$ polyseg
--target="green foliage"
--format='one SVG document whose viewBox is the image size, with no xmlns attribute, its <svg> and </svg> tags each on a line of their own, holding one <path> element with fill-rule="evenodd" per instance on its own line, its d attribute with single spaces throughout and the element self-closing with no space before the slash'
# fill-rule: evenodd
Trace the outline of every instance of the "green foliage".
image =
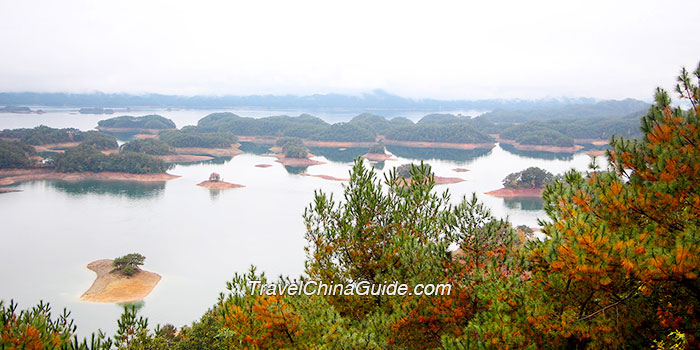
<svg viewBox="0 0 700 350">
<path fill-rule="evenodd" d="M 119 149 L 119 146 L 115 137 L 107 134 L 92 130 L 82 133 L 81 137 L 82 141 L 81 144 L 89 145 L 94 147 L 99 150 Z"/>
<path fill-rule="evenodd" d="M 176 127 L 175 123 L 170 119 L 157 115 L 153 114 L 139 117 L 127 116 L 121 116 L 99 121 L 97 125 L 100 127 L 118 128 L 139 129 L 175 129 Z"/>
<path fill-rule="evenodd" d="M 281 137 L 276 140 L 275 145 L 275 146 L 280 147 L 284 147 L 288 144 L 303 145 L 303 140 L 300 138 L 296 137 L 292 137 L 284 136 L 286 137 Z"/>
<path fill-rule="evenodd" d="M 37 127 L 29 129 L 27 128 L 10 130 L 6 129 L 0 132 L 0 137 L 7 138 L 18 138 L 21 142 L 32 145 L 41 145 L 55 143 L 78 142 L 83 140 L 82 138 L 83 132 L 77 129 L 70 128 L 62 129 L 56 129 L 42 125 Z"/>
<path fill-rule="evenodd" d="M 37 154 L 33 146 L 31 146 L 18 141 L 10 141 L 0 140 L 0 168 L 23 168 L 31 166 L 34 162 L 31 157 Z"/>
<path fill-rule="evenodd" d="M 177 130 L 162 132 L 159 136 L 160 140 L 173 147 L 191 147 L 214 148 L 230 148 L 233 144 L 237 142 L 237 138 L 230 132 L 222 132 L 202 133 L 194 132 L 190 130 L 185 131 Z"/>
<path fill-rule="evenodd" d="M 367 153 L 374 154 L 385 154 L 386 149 L 384 144 L 381 142 L 375 144 L 371 147 L 370 148 Z"/>
<path fill-rule="evenodd" d="M 554 180 L 554 175 L 546 170 L 536 167 L 530 167 L 519 172 L 512 173 L 505 177 L 502 182 L 505 188 L 515 189 L 522 188 L 542 188 Z"/>
<path fill-rule="evenodd" d="M 409 164 L 404 164 L 397 167 L 393 170 L 397 178 L 409 179 L 412 178 L 414 173 L 418 170 L 419 165 L 411 163 L 407 163 Z M 420 166 L 426 167 L 428 172 L 431 173 L 431 168 L 429 164 L 421 162 Z"/>
<path fill-rule="evenodd" d="M 387 139 L 405 141 L 434 142 L 469 143 L 490 143 L 494 141 L 491 137 L 480 132 L 468 124 L 418 124 L 414 125 L 409 125 L 397 126 L 389 130 L 386 134 Z"/>
<path fill-rule="evenodd" d="M 503 130 L 498 134 L 501 138 L 513 140 L 524 145 L 547 145 L 563 147 L 570 147 L 574 146 L 574 142 L 573 138 L 565 135 L 555 130 L 546 127 L 538 126 L 534 124 L 525 124 L 521 125 L 514 125 Z"/>
<path fill-rule="evenodd" d="M 124 152 L 106 155 L 102 153 L 93 147 L 88 145 L 81 144 L 81 145 L 68 149 L 64 152 L 55 155 L 54 160 L 54 165 L 56 170 L 62 172 L 79 172 L 83 171 L 100 172 L 104 171 L 134 173 L 139 174 L 162 173 L 168 170 L 168 166 L 162 160 L 142 153 Z"/>
<path fill-rule="evenodd" d="M 143 153 L 151 155 L 165 155 L 173 153 L 169 145 L 162 141 L 158 139 L 150 138 L 144 139 L 138 139 L 130 141 L 126 143 L 121 146 L 121 150 L 130 152 Z"/>
<path fill-rule="evenodd" d="M 131 276 L 139 270 L 138 266 L 143 265 L 145 258 L 143 255 L 136 253 L 131 253 L 121 257 L 115 258 L 112 263 L 114 270 L 119 272 L 127 276 Z"/>
</svg>

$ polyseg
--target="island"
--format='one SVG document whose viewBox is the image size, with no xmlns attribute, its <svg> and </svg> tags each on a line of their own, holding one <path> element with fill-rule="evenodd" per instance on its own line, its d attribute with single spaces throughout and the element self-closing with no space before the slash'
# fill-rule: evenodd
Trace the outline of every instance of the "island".
<svg viewBox="0 0 700 350">
<path fill-rule="evenodd" d="M 277 159 L 277 162 L 290 167 L 306 167 L 314 165 L 325 164 L 322 162 L 310 159 L 308 158 L 312 156 L 308 151 L 308 149 L 300 138 L 292 137 L 283 137 L 278 139 L 275 147 L 270 149 L 279 152 L 274 155 Z"/>
<path fill-rule="evenodd" d="M 203 187 L 211 189 L 222 189 L 239 188 L 246 187 L 242 185 L 230 183 L 223 181 L 218 173 L 212 173 L 209 178 L 209 180 L 198 183 L 197 186 Z"/>
<path fill-rule="evenodd" d="M 484 193 L 492 196 L 504 198 L 531 197 L 540 197 L 544 186 L 554 181 L 555 177 L 552 173 L 537 167 L 530 167 L 524 170 L 510 174 L 502 180 L 504 188 Z"/>
<path fill-rule="evenodd" d="M 91 286 L 80 298 L 81 301 L 106 303 L 123 303 L 139 301 L 147 297 L 161 280 L 161 275 L 141 269 L 137 266 L 143 264 L 144 257 L 139 254 L 130 254 L 113 260 L 105 259 L 94 261 L 88 264 L 87 268 L 95 272 L 97 275 L 96 279 Z"/>
<path fill-rule="evenodd" d="M 435 185 L 452 184 L 467 181 L 463 179 L 455 177 L 444 177 L 436 176 L 432 171 L 432 167 L 426 163 L 422 163 L 418 165 L 412 163 L 408 163 L 397 167 L 393 170 L 395 173 L 398 180 L 399 185 L 407 185 L 411 183 L 413 175 L 412 173 L 418 170 L 421 165 L 423 166 L 427 167 L 427 170 L 431 175 L 432 173 Z"/>
<path fill-rule="evenodd" d="M 161 160 L 150 155 L 127 151 L 118 151 L 105 153 L 89 142 L 84 142 L 43 158 L 38 155 L 34 146 L 15 140 L 0 140 L 0 186 L 6 186 L 21 182 L 39 180 L 63 180 L 67 181 L 98 180 L 147 181 L 145 182 L 164 181 L 179 177 L 165 173 L 170 167 Z"/>
<path fill-rule="evenodd" d="M 158 134 L 165 130 L 172 130 L 176 129 L 175 123 L 171 120 L 156 114 L 137 117 L 127 115 L 101 120 L 98 123 L 97 129 L 101 131 L 113 133 L 151 134 Z"/>
<path fill-rule="evenodd" d="M 370 147 L 367 153 L 361 156 L 371 162 L 381 162 L 389 160 L 397 160 L 390 155 L 386 153 L 386 149 L 384 143 L 379 142 Z"/>
</svg>

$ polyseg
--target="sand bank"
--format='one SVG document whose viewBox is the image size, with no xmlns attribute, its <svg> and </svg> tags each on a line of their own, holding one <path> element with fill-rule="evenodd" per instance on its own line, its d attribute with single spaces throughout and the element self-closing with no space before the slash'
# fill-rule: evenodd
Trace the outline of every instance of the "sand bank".
<svg viewBox="0 0 700 350">
<path fill-rule="evenodd" d="M 455 168 L 451 170 L 453 170 L 453 171 L 462 173 L 463 172 L 468 172 L 469 170 L 470 169 L 462 168 Z"/>
<path fill-rule="evenodd" d="M 264 168 L 268 168 L 273 166 L 270 164 L 256 164 L 255 167 Z"/>
<path fill-rule="evenodd" d="M 211 189 L 219 189 L 240 188 L 245 187 L 244 185 L 234 184 L 222 181 L 204 181 L 196 185 L 202 187 L 203 187 Z"/>
<path fill-rule="evenodd" d="M 112 260 L 106 259 L 91 262 L 87 265 L 88 269 L 96 272 L 97 277 L 90 288 L 80 297 L 81 301 L 109 303 L 119 303 L 139 301 L 148 296 L 158 283 L 162 277 L 158 274 L 142 270 L 137 271 L 133 276 L 125 276 L 118 272 L 113 272 Z"/>
</svg>

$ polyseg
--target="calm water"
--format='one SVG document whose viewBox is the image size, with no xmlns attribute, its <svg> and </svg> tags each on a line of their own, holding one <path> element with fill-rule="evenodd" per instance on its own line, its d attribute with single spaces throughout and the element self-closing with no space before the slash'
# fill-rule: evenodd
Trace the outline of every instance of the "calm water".
<svg viewBox="0 0 700 350">
<path fill-rule="evenodd" d="M 84 266 L 97 259 L 111 258 L 132 252 L 139 252 L 147 257 L 145 269 L 162 274 L 162 280 L 145 302 L 142 312 L 153 323 L 189 324 L 212 306 L 234 272 L 245 272 L 251 264 L 273 277 L 280 274 L 296 276 L 303 272 L 305 242 L 302 215 L 304 208 L 312 202 L 314 189 L 341 194 L 343 183 L 298 175 L 263 154 L 264 148 L 247 143 L 243 148 L 248 152 L 228 160 L 221 159 L 192 165 L 177 165 L 169 172 L 182 177 L 163 183 L 80 182 L 40 181 L 20 184 L 13 187 L 24 191 L 0 195 L 0 239 L 4 248 L 0 257 L 0 300 L 16 299 L 25 308 L 42 299 L 51 302 L 56 312 L 65 307 L 71 311 L 83 335 L 100 328 L 112 333 L 121 310 L 117 304 L 80 303 L 78 298 L 93 282 L 95 274 Z M 582 152 L 573 156 L 549 157 L 511 153 L 498 146 L 489 151 L 461 151 L 388 147 L 400 160 L 385 163 L 377 172 L 381 173 L 417 159 L 427 159 L 438 176 L 464 178 L 466 182 L 436 187 L 440 192 L 449 189 L 455 201 L 474 192 L 500 217 L 508 216 L 513 223 L 537 226 L 537 218 L 544 218 L 541 201 L 529 198 L 505 200 L 488 196 L 484 192 L 500 188 L 500 181 L 509 173 L 536 165 L 557 174 L 572 168 L 585 170 L 591 159 Z M 41 124 L 57 127 L 78 127 L 85 130 L 92 128 L 103 116 L 74 115 L 64 110 L 40 115 L 0 114 L 0 128 L 32 127 Z M 354 157 L 366 150 L 312 149 L 317 158 L 328 163 L 307 168 L 308 173 L 347 177 Z M 212 172 L 218 172 L 226 181 L 245 185 L 246 188 L 214 191 L 195 186 Z M 158 112 L 181 126 L 194 123 L 209 112 L 195 111 Z M 296 115 L 300 112 L 258 112 L 234 111 L 243 116 L 260 116 L 285 113 Z M 460 173 L 452 171 L 457 167 L 468 168 L 470 172 Z M 274 165 L 268 169 L 253 166 L 262 163 Z M 359 113 L 348 113 L 348 118 Z"/>
</svg>

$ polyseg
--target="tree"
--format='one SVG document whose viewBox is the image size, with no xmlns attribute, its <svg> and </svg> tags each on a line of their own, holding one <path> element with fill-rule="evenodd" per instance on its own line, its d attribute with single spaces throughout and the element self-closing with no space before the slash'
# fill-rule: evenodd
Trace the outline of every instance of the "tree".
<svg viewBox="0 0 700 350">
<path fill-rule="evenodd" d="M 113 261 L 114 271 L 118 271 L 123 274 L 127 276 L 131 276 L 140 270 L 139 266 L 144 264 L 145 258 L 143 255 L 136 253 L 132 253 L 116 258 Z"/>
<path fill-rule="evenodd" d="M 682 333 L 691 349 L 700 345 L 700 285 L 697 278 L 700 267 L 700 242 L 697 237 L 700 224 L 700 142 L 700 96 L 697 82 L 691 81 L 690 74 L 683 68 L 676 90 L 691 108 L 672 107 L 668 93 L 657 88 L 655 103 L 641 119 L 642 137 L 639 141 L 613 137 L 608 155 L 610 165 L 606 170 L 594 166 L 595 171 L 587 175 L 572 171 L 566 174 L 563 181 L 556 181 L 544 191 L 545 209 L 552 222 L 546 224 L 543 231 L 551 238 L 535 245 L 530 253 L 534 292 L 527 296 L 525 308 L 529 325 L 534 328 L 538 338 L 545 339 L 551 346 L 588 348 L 651 347 L 656 340 L 664 339 L 676 330 Z M 700 67 L 692 73 L 700 82 Z"/>
<path fill-rule="evenodd" d="M 518 188 L 542 188 L 547 184 L 552 182 L 554 178 L 554 175 L 543 169 L 536 167 L 530 167 L 522 171 L 509 174 L 502 182 L 505 188 L 517 189 Z"/>
<path fill-rule="evenodd" d="M 379 143 L 374 144 L 368 151 L 367 153 L 374 154 L 384 154 L 386 149 L 385 150 L 385 145 L 381 142 L 377 142 Z"/>
</svg>

